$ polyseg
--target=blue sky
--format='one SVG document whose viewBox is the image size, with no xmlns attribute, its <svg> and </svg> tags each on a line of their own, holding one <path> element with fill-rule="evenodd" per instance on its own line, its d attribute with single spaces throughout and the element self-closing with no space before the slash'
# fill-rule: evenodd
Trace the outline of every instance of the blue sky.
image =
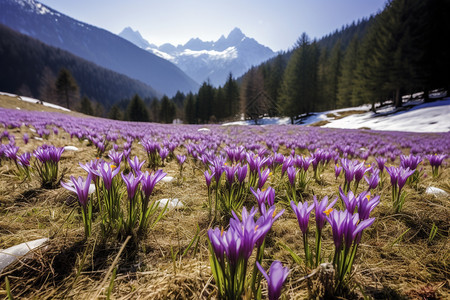
<svg viewBox="0 0 450 300">
<path fill-rule="evenodd" d="M 306 32 L 311 38 L 319 38 L 353 21 L 374 14 L 383 8 L 386 0 L 239 0 L 229 0 L 225 1 L 211 0 L 109 0 L 40 0 L 46 5 L 80 21 L 105 29 L 117 34 L 124 28 L 129 26 L 138 31 L 151 43 L 159 45 L 165 43 L 184 44 L 191 38 L 198 37 L 206 41 L 217 40 L 222 34 L 226 36 L 234 27 L 239 27 L 246 35 L 271 48 L 275 51 L 286 50 L 292 47 L 302 32 Z"/>
</svg>

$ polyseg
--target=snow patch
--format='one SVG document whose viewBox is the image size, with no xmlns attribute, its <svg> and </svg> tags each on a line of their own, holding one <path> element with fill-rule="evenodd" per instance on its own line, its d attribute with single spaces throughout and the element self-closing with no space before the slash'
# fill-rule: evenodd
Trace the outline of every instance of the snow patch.
<svg viewBox="0 0 450 300">
<path fill-rule="evenodd" d="M 430 186 L 429 188 L 428 186 L 425 192 L 426 194 L 430 194 L 436 196 L 436 197 L 441 196 L 445 196 L 446 198 L 449 194 L 445 191 L 439 188 Z"/>
<path fill-rule="evenodd" d="M 53 108 L 58 109 L 65 111 L 70 111 L 69 109 L 50 103 L 42 101 L 38 99 L 33 98 L 24 96 L 21 96 L 14 94 L 4 92 L 0 92 L 0 95 L 3 95 L 18 98 L 18 100 L 19 100 L 30 103 L 34 103 L 34 104 L 38 103 L 42 103 L 42 105 Z"/>
<path fill-rule="evenodd" d="M 69 151 L 79 151 L 79 149 L 77 147 L 73 146 L 66 146 L 65 145 L 64 150 Z"/>
<path fill-rule="evenodd" d="M 322 121 L 326 121 L 330 122 L 321 127 L 351 129 L 368 128 L 373 130 L 394 131 L 421 132 L 446 132 L 450 131 L 450 125 L 448 118 L 450 115 L 450 97 L 445 99 L 427 103 L 420 101 L 410 101 L 404 105 L 413 107 L 405 110 L 397 111 L 392 105 L 377 109 L 377 113 L 370 111 L 371 105 L 365 105 L 357 107 L 346 108 L 313 113 L 309 116 L 302 119 L 300 125 L 310 125 Z M 283 125 L 290 124 L 290 118 L 270 118 L 266 117 L 258 120 L 258 124 L 263 125 Z M 223 123 L 222 126 L 241 125 L 254 125 L 254 122 L 250 120 L 241 120 L 233 122 Z M 363 111 L 359 114 L 353 114 L 336 120 L 332 115 L 338 116 L 344 111 Z"/>
<path fill-rule="evenodd" d="M 171 199 L 166 198 L 158 200 L 158 207 L 160 208 L 164 208 L 167 204 L 167 208 L 170 210 L 171 209 L 176 209 L 184 207 L 184 204 L 177 198 Z"/>
<path fill-rule="evenodd" d="M 48 238 L 42 238 L 35 240 L 31 241 L 22 243 L 6 249 L 4 250 L 0 250 L 0 273 L 8 266 L 17 260 L 21 258 L 27 254 L 34 249 L 40 246 L 48 240 Z"/>
<path fill-rule="evenodd" d="M 170 176 L 166 176 L 160 180 L 163 182 L 172 182 L 174 179 L 174 177 Z"/>
</svg>

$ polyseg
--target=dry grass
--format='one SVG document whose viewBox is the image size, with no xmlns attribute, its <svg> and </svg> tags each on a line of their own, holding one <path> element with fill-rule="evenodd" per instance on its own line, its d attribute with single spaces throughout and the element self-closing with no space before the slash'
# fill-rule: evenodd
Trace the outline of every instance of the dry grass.
<svg viewBox="0 0 450 300">
<path fill-rule="evenodd" d="M 185 205 L 184 209 L 173 210 L 146 236 L 137 241 L 131 240 L 125 246 L 123 241 L 101 241 L 98 223 L 94 224 L 94 236 L 85 243 L 81 219 L 75 199 L 65 189 L 46 190 L 40 189 L 37 177 L 28 182 L 22 182 L 14 176 L 11 164 L 4 162 L 0 169 L 0 248 L 6 248 L 22 242 L 44 237 L 51 237 L 49 243 L 3 271 L 0 277 L 0 294 L 6 298 L 5 275 L 9 278 L 12 295 L 17 299 L 74 299 L 107 298 L 109 287 L 113 299 L 203 299 L 216 298 L 216 292 L 209 266 L 206 231 L 210 226 L 206 205 L 207 193 L 202 171 L 189 160 L 183 173 L 184 179 L 177 182 L 157 184 L 153 198 L 179 198 Z M 429 176 L 421 181 L 417 190 L 407 186 L 408 197 L 403 211 L 395 216 L 392 212 L 389 183 L 386 178 L 383 187 L 376 190 L 383 200 L 375 210 L 376 223 L 365 232 L 355 264 L 354 277 L 356 284 L 352 297 L 357 298 L 365 296 L 377 299 L 448 299 L 450 295 L 450 277 L 449 260 L 450 200 L 446 198 L 425 194 L 425 187 L 436 186 L 449 191 L 450 168 L 446 168 L 437 181 Z M 281 240 L 303 257 L 300 229 L 293 213 L 286 207 L 286 212 L 275 224 L 267 239 L 265 257 L 268 263 L 277 258 L 292 269 L 284 290 L 286 297 L 292 299 L 308 298 L 308 281 L 301 278 L 310 272 L 294 263 L 287 252 L 278 245 Z M 51 143 L 57 146 L 73 145 L 79 148 L 78 152 L 64 151 L 60 167 L 66 170 L 65 180 L 69 175 L 80 176 L 85 174 L 77 162 L 85 162 L 95 157 L 96 150 L 85 142 L 81 143 L 62 132 L 57 136 L 52 134 L 47 142 L 31 139 L 35 134 L 27 128 L 14 129 L 14 135 L 19 136 L 28 133 L 31 137 L 29 145 L 24 145 L 22 139 L 16 139 L 17 145 L 29 152 L 44 143 Z M 319 184 L 312 180 L 305 197 L 309 202 L 314 194 L 321 197 L 326 195 L 335 197 L 340 179 L 335 181 L 333 166 L 328 166 Z M 194 236 L 198 225 L 201 237 L 197 254 L 191 251 L 182 258 L 178 254 L 174 262 L 171 253 L 182 253 Z M 268 184 L 275 187 L 278 202 L 284 200 L 284 189 L 278 178 L 272 177 Z M 332 241 L 329 225 L 324 235 L 325 258 L 332 255 Z M 172 160 L 163 168 L 166 173 L 177 178 L 179 165 Z M 145 160 L 145 154 L 141 146 L 134 144 L 132 154 Z M 429 234 L 434 223 L 440 229 L 434 240 L 429 241 Z M 431 174 L 430 166 L 424 166 L 426 173 Z M 116 277 L 111 274 L 116 268 Z"/>
<path fill-rule="evenodd" d="M 11 109 L 17 109 L 34 111 L 51 112 L 55 112 L 67 114 L 74 116 L 81 117 L 87 117 L 80 113 L 73 111 L 68 112 L 63 110 L 42 105 L 42 104 L 23 101 L 18 97 L 14 97 L 6 95 L 0 95 L 0 107 Z"/>
</svg>

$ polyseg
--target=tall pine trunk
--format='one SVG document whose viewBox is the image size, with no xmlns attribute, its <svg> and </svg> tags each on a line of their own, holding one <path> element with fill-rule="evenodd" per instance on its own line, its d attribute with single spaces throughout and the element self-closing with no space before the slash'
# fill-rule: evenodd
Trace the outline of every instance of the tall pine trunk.
<svg viewBox="0 0 450 300">
<path fill-rule="evenodd" d="M 402 106 L 402 99 L 400 93 L 400 89 L 401 88 L 397 87 L 395 93 L 395 107 L 397 108 Z"/>
</svg>

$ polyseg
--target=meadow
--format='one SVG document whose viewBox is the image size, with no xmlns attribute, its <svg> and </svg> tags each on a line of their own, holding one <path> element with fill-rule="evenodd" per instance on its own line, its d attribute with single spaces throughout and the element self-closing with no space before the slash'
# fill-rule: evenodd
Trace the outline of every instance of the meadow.
<svg viewBox="0 0 450 300">
<path fill-rule="evenodd" d="M 335 129 L 288 125 L 276 126 L 169 125 L 116 121 L 58 112 L 30 104 L 20 110 L 15 103 L 0 109 L 0 248 L 4 249 L 25 242 L 45 237 L 49 240 L 0 272 L 0 292 L 3 297 L 45 299 L 209 299 L 224 298 L 301 299 L 308 298 L 387 299 L 447 299 L 450 295 L 448 257 L 450 190 L 448 161 L 450 133 L 414 133 Z"/>
</svg>

